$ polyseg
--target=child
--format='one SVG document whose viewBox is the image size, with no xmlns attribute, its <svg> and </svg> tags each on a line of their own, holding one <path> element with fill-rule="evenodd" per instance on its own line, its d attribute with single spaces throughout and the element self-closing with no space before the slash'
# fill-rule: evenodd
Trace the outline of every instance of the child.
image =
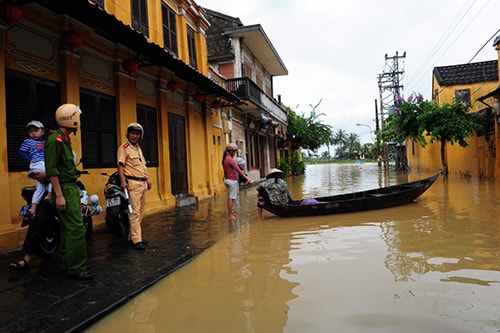
<svg viewBox="0 0 500 333">
<path fill-rule="evenodd" d="M 238 156 L 237 155 L 234 159 L 237 164 L 242 171 L 247 175 L 245 172 L 245 167 L 246 163 L 244 159 L 242 157 Z M 239 173 L 239 182 L 241 186 L 247 182 L 245 178 L 241 175 Z"/>
<path fill-rule="evenodd" d="M 34 163 L 44 162 L 44 148 L 45 144 L 44 135 L 45 133 L 43 124 L 39 121 L 35 120 L 31 120 L 27 125 L 28 138 L 24 140 L 19 150 L 20 156 L 27 161 L 30 165 Z M 27 213 L 29 217 L 34 218 L 37 206 L 44 194 L 42 189 L 44 187 L 37 184 L 37 190 L 34 192 L 30 209 Z M 41 193 L 38 192 L 42 191 Z"/>
</svg>

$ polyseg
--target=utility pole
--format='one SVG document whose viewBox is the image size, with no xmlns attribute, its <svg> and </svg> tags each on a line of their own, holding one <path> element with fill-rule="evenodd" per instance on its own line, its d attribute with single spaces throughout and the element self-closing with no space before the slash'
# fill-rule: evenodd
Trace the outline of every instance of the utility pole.
<svg viewBox="0 0 500 333">
<path fill-rule="evenodd" d="M 377 99 L 374 100 L 375 110 L 375 121 L 376 127 L 375 131 L 376 135 L 376 145 L 377 155 L 378 167 L 380 168 L 382 163 L 382 159 L 380 145 L 380 141 L 379 134 L 380 128 L 379 123 L 378 104 Z"/>
<path fill-rule="evenodd" d="M 400 61 L 406 57 L 406 51 L 400 56 L 397 51 L 394 56 L 385 55 L 385 61 L 386 61 L 383 73 L 378 75 L 378 82 L 380 98 L 380 120 L 381 124 L 380 128 L 384 130 L 384 121 L 391 111 L 391 109 L 396 103 L 398 97 L 403 89 L 403 87 L 400 83 L 404 74 L 404 70 L 400 64 Z M 396 166 L 396 170 L 404 170 L 408 168 L 406 157 L 406 148 L 405 143 L 397 143 Z M 388 150 L 387 143 L 383 143 L 383 152 L 384 168 L 388 168 Z M 379 125 L 377 119 L 377 128 Z"/>
</svg>

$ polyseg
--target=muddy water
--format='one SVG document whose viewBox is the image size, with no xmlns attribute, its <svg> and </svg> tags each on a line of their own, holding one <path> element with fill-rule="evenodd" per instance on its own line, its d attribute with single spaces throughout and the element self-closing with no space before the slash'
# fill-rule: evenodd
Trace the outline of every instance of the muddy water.
<svg viewBox="0 0 500 333">
<path fill-rule="evenodd" d="M 216 332 L 287 332 L 292 333 L 315 332 L 495 332 L 500 331 L 500 186 L 497 182 L 466 179 L 450 176 L 446 181 L 442 176 L 416 203 L 384 210 L 308 218 L 277 218 L 265 212 L 262 222 L 255 219 L 255 188 L 244 191 L 239 209 L 240 221 L 231 224 L 229 234 L 188 264 L 155 285 L 91 328 L 88 332 L 173 332 L 177 333 Z M 409 181 L 429 176 L 425 174 L 398 175 L 379 171 L 377 165 L 309 165 L 305 176 L 288 179 L 293 195 L 298 198 L 366 189 Z"/>
</svg>

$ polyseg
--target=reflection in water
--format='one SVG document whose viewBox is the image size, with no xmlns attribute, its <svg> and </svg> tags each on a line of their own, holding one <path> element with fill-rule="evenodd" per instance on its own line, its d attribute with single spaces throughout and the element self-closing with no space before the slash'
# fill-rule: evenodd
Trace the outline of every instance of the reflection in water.
<svg viewBox="0 0 500 333">
<path fill-rule="evenodd" d="M 365 212 L 306 218 L 280 218 L 267 214 L 262 221 L 256 221 L 255 188 L 242 191 L 239 222 L 227 224 L 228 235 L 190 262 L 90 329 L 91 332 L 256 332 L 451 332 L 498 332 L 500 325 L 498 300 L 500 295 L 500 211 L 498 187 L 495 182 L 450 177 L 447 181 L 443 176 L 415 203 L 399 207 Z M 295 198 L 357 191 L 425 178 L 430 174 L 397 174 L 380 172 L 376 165 L 309 165 L 305 176 L 288 179 L 291 190 Z M 201 221 L 212 212 L 201 207 L 196 217 Z"/>
<path fill-rule="evenodd" d="M 131 327 L 130 332 L 145 333 L 152 333 L 156 332 L 156 329 L 154 323 L 156 319 L 158 304 L 159 304 L 157 296 L 149 291 L 145 291 L 136 297 L 133 301 L 132 309 L 130 315 L 130 323 Z"/>
<path fill-rule="evenodd" d="M 280 277 L 283 266 L 289 262 L 288 254 L 290 239 L 290 234 L 280 235 L 262 230 L 270 227 L 264 224 L 252 226 L 246 224 L 236 227 L 235 231 L 204 252 L 193 261 L 148 290 L 148 295 L 155 295 L 159 300 L 159 309 L 154 317 L 147 311 L 148 316 L 141 316 L 140 319 L 151 318 L 148 332 L 185 332 L 281 332 L 286 323 L 288 308 L 287 302 L 296 297 L 291 290 L 298 284 L 290 282 Z M 132 317 L 139 307 L 136 301 L 133 305 L 127 305 L 90 330 L 96 332 L 129 331 L 123 323 L 123 318 Z M 133 323 L 137 328 L 136 319 Z M 140 321 L 141 326 L 146 324 Z M 111 319 L 117 317 L 122 319 Z"/>
</svg>

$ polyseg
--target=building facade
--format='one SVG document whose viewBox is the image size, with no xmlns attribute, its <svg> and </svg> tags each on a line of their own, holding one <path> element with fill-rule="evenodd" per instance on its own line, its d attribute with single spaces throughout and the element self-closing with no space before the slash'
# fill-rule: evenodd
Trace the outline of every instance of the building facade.
<svg viewBox="0 0 500 333">
<path fill-rule="evenodd" d="M 244 103 L 225 108 L 222 115 L 226 142 L 234 142 L 239 145 L 241 155 L 246 161 L 247 171 L 250 177 L 254 179 L 264 178 L 270 169 L 277 167 L 279 159 L 284 158 L 278 142 L 283 139 L 286 132 L 287 120 L 286 108 L 282 105 L 280 96 L 274 99 L 273 82 L 273 77 L 287 75 L 288 71 L 260 24 L 245 26 L 239 19 L 205 8 L 206 16 L 210 23 L 207 33 L 208 63 L 213 70 L 224 78 L 226 89 L 238 96 Z"/>
<path fill-rule="evenodd" d="M 499 130 L 500 112 L 500 89 L 499 74 L 500 52 L 500 36 L 493 42 L 498 55 L 496 60 L 448 66 L 436 67 L 433 72 L 433 98 L 438 104 L 451 103 L 456 96 L 471 105 L 470 112 L 478 113 L 484 127 L 484 131 L 475 134 L 467 140 L 468 146 L 464 148 L 456 144 L 452 145 L 448 142 L 445 146 L 445 156 L 449 169 L 450 174 L 483 178 L 500 178 L 500 164 L 496 154 L 500 148 Z M 423 148 L 414 142 L 407 142 L 407 152 L 410 168 L 426 171 L 433 172 L 442 168 L 440 150 L 441 142 L 435 142 Z"/>
<path fill-rule="evenodd" d="M 0 114 L 5 130 L 0 145 L 0 165 L 6 176 L 1 179 L 3 203 L 0 213 L 0 251 L 17 248 L 22 244 L 26 230 L 20 227 L 19 210 L 24 203 L 20 195 L 22 186 L 35 184 L 27 176 L 28 165 L 22 161 L 17 152 L 26 135 L 26 124 L 33 119 L 41 120 L 46 127 L 54 122 L 55 109 L 62 103 L 78 103 L 83 111 L 81 129 L 72 137 L 73 147 L 81 162 L 78 167 L 90 173 L 81 177 L 89 193 L 96 193 L 101 197 L 100 204 L 105 206 L 103 191 L 107 176 L 116 170 L 116 153 L 118 145 L 124 141 L 127 124 L 138 121 L 146 130 L 142 144 L 154 189 L 148 193 L 146 210 L 149 214 L 222 193 L 225 189 L 221 175 L 221 158 L 225 146 L 227 129 L 222 118 L 226 107 L 241 104 L 240 98 L 223 87 L 222 76 L 209 69 L 207 58 L 206 32 L 210 25 L 202 8 L 192 1 L 118 0 L 41 0 L 30 2 L 4 2 L 0 8 L 0 42 L 4 46 L 0 52 L 1 87 L 0 92 Z M 104 213 L 94 217 L 94 224 L 104 223 Z"/>
</svg>

